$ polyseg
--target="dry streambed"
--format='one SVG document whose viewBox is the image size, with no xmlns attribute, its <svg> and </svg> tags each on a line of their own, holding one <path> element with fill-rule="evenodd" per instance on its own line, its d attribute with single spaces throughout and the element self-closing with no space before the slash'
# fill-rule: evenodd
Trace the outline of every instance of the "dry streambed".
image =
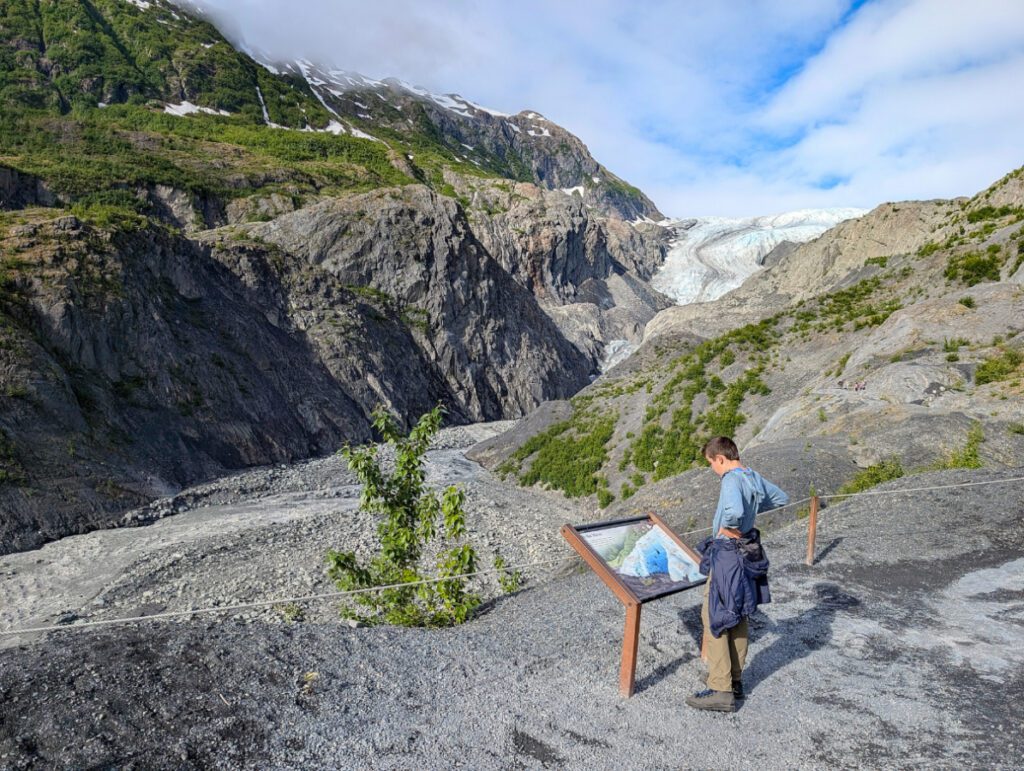
<svg viewBox="0 0 1024 771">
<path fill-rule="evenodd" d="M 127 515 L 126 521 L 152 521 L 144 526 L 103 530 L 61 539 L 37 550 L 0 557 L 0 630 L 105 619 L 331 592 L 335 588 L 324 572 L 324 554 L 329 548 L 350 549 L 365 554 L 374 549 L 376 521 L 358 509 L 360 486 L 339 455 L 292 465 L 257 469 L 201 485 Z M 560 524 L 589 515 L 563 496 L 511 485 L 465 458 L 464 449 L 511 426 L 510 421 L 443 429 L 427 456 L 428 479 L 436 488 L 456 483 L 466 489 L 467 526 L 487 568 L 498 550 L 510 564 L 526 563 L 567 553 L 557 531 Z M 330 621 L 338 619 L 336 602 L 321 601 L 298 605 L 286 604 L 231 613 L 236 619 L 281 622 L 297 619 Z M 488 598 L 499 594 L 496 578 L 484 576 L 476 580 L 477 587 Z M 0 648 L 34 640 L 33 634 L 0 637 Z M 534 580 L 546 570 L 528 573 Z M 380 455 L 388 462 L 386 447 Z"/>
</svg>

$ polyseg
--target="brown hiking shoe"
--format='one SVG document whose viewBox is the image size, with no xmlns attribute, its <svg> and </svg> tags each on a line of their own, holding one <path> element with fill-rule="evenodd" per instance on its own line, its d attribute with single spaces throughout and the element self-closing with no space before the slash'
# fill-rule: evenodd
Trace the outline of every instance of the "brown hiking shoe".
<svg viewBox="0 0 1024 771">
<path fill-rule="evenodd" d="M 735 700 L 732 692 L 728 691 L 718 691 L 707 689 L 686 698 L 686 703 L 693 708 L 707 710 L 729 712 L 735 712 Z"/>
<path fill-rule="evenodd" d="M 743 685 L 741 680 L 731 680 L 731 686 L 733 695 L 736 700 L 744 699 L 744 692 Z M 700 680 L 702 684 L 707 685 L 709 673 L 705 671 L 700 676 Z"/>
</svg>

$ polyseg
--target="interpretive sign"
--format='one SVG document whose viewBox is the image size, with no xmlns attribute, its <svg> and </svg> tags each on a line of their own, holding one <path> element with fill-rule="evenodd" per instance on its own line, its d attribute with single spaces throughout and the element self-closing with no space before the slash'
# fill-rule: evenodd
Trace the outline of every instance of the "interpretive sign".
<svg viewBox="0 0 1024 771">
<path fill-rule="evenodd" d="M 646 517 L 622 523 L 606 523 L 596 526 L 576 527 L 577 533 L 606 563 L 641 602 L 647 601 L 689 588 L 707 579 L 698 570 L 699 559 L 689 554 L 659 525 Z"/>
<path fill-rule="evenodd" d="M 578 526 L 564 525 L 561 531 L 565 538 L 626 607 L 626 620 L 620 676 L 620 691 L 627 697 L 633 694 L 641 606 L 645 603 L 701 585 L 707 580 L 698 570 L 700 559 L 657 515 L 644 516 Z"/>
</svg>

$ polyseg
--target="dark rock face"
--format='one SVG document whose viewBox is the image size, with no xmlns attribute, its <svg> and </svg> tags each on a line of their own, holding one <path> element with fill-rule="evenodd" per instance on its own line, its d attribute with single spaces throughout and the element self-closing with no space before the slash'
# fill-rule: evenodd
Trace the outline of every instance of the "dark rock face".
<svg viewBox="0 0 1024 771">
<path fill-rule="evenodd" d="M 0 165 L 0 210 L 20 209 L 29 206 L 41 205 L 46 206 L 55 206 L 58 202 L 56 197 L 41 180 L 5 166 Z"/>
<path fill-rule="evenodd" d="M 423 187 L 413 186 L 399 191 L 383 191 L 341 200 L 331 200 L 251 228 L 252 232 L 348 284 L 385 296 L 408 316 L 422 356 L 435 365 L 469 419 L 486 420 L 519 416 L 546 399 L 569 396 L 588 382 L 592 363 L 565 339 L 529 292 L 519 285 L 477 240 L 456 203 Z"/>
<path fill-rule="evenodd" d="M 566 398 L 588 382 L 592 362 L 564 338 L 531 294 L 508 275 L 475 238 L 454 201 L 415 187 L 326 202 L 266 224 L 209 232 L 194 241 L 160 229 L 100 231 L 75 219 L 29 210 L 37 222 L 13 228 L 3 245 L 18 252 L 25 266 L 2 295 L 0 457 L 5 474 L 0 486 L 0 552 L 28 548 L 62 535 L 113 524 L 124 509 L 233 468 L 292 460 L 331 452 L 345 442 L 370 440 L 369 413 L 380 402 L 408 421 L 441 402 L 453 423 L 521 416 L 546 399 Z"/>
<path fill-rule="evenodd" d="M 0 423 L 4 435 L 6 482 L 0 486 L 0 551 L 26 548 L 65 534 L 114 523 L 120 510 L 229 468 L 288 460 L 329 452 L 345 440 L 369 439 L 365 407 L 349 384 L 333 377 L 314 347 L 288 319 L 288 279 L 255 250 L 219 262 L 216 251 L 154 230 L 108 237 L 67 217 L 20 228 L 25 259 L 33 262 L 33 276 L 20 279 L 4 304 L 2 375 L 7 386 Z M 355 302 L 351 312 L 368 340 L 398 336 L 412 349 L 408 334 L 395 319 L 376 320 Z M 423 387 L 416 406 L 426 408 L 438 391 Z M 355 339 L 348 344 L 352 356 L 366 345 Z"/>
<path fill-rule="evenodd" d="M 622 221 L 594 215 L 579 196 L 537 191 L 532 195 L 520 187 L 508 209 L 474 222 L 474 229 L 490 252 L 518 281 L 540 298 L 565 303 L 593 301 L 587 296 L 586 283 L 590 280 L 601 281 L 629 272 L 646 281 L 663 261 L 666 247 L 664 229 L 653 227 L 648 234 Z"/>
<path fill-rule="evenodd" d="M 599 367 L 606 359 L 611 341 L 638 343 L 647 322 L 672 302 L 650 287 L 647 281 L 664 259 L 668 234 L 664 228 L 644 223 L 633 224 L 599 214 L 577 194 L 546 190 L 529 183 L 514 184 L 507 181 L 484 181 L 448 174 L 446 178 L 462 199 L 469 202 L 467 217 L 480 241 L 513 278 L 532 293 L 568 339 Z"/>
</svg>

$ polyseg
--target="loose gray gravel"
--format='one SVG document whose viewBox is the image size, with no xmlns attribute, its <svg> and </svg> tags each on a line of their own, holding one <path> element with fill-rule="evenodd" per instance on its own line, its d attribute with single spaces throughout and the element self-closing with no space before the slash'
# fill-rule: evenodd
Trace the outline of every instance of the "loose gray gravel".
<svg viewBox="0 0 1024 771">
<path fill-rule="evenodd" d="M 360 489 L 342 457 L 336 455 L 291 466 L 255 469 L 197 487 L 128 515 L 129 522 L 148 522 L 147 526 L 96 531 L 55 541 L 37 550 L 0 557 L 0 630 L 153 614 L 326 593 L 337 589 L 324 572 L 327 549 L 352 550 L 365 557 L 376 549 L 376 519 L 358 510 Z M 564 544 L 557 531 L 561 524 L 590 516 L 579 504 L 552 492 L 520 489 L 465 459 L 465 449 L 485 437 L 508 428 L 510 421 L 445 428 L 436 438 L 426 462 L 429 483 L 438 488 L 456 483 L 466 491 L 467 527 L 482 559 L 481 569 L 491 568 L 498 552 L 512 566 L 565 555 Z M 237 621 L 283 623 L 297 612 L 304 621 L 338 622 L 337 604 L 321 602 L 297 606 L 283 602 L 271 607 L 240 611 L 231 616 Z M 472 586 L 488 600 L 502 594 L 494 574 L 475 579 Z M 33 640 L 34 634 L 0 637 L 0 648 Z M 379 456 L 385 469 L 393 466 L 393 457 L 384 446 Z M 168 511 L 175 516 L 148 516 L 153 511 Z"/>
<path fill-rule="evenodd" d="M 321 620 L 287 624 L 205 618 L 186 623 L 146 622 L 118 628 L 57 632 L 0 652 L 0 768 L 417 768 L 794 768 L 1019 767 L 1024 745 L 1024 496 L 1020 483 L 851 499 L 822 511 L 817 565 L 803 566 L 804 520 L 766 534 L 774 601 L 754 617 L 745 705 L 734 715 L 699 713 L 684 706 L 684 697 L 698 687 L 699 592 L 687 592 L 644 607 L 636 697 L 621 699 L 616 688 L 623 619 L 622 607 L 589 571 L 557 574 L 489 604 L 472 622 L 452 630 L 355 629 Z M 1021 476 L 1020 470 L 935 472 L 889 482 L 881 490 Z"/>
</svg>

